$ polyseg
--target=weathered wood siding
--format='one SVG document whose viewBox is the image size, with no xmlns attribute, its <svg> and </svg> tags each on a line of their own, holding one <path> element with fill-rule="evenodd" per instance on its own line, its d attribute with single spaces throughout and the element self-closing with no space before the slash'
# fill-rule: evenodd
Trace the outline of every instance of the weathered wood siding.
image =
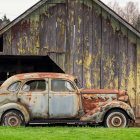
<svg viewBox="0 0 140 140">
<path fill-rule="evenodd" d="M 140 74 L 140 62 L 139 58 L 140 50 L 140 38 L 138 37 L 111 15 L 98 5 L 92 0 L 52 0 L 48 1 L 9 30 L 4 33 L 4 55 L 49 55 L 52 60 L 58 65 L 67 73 L 73 74 L 77 76 L 80 80 L 82 85 L 87 88 L 95 88 L 118 89 L 127 89 L 128 93 L 130 96 L 133 107 L 136 102 L 135 94 L 139 95 L 140 91 L 140 82 L 139 78 Z M 137 103 L 139 103 L 140 99 L 137 97 Z"/>
</svg>

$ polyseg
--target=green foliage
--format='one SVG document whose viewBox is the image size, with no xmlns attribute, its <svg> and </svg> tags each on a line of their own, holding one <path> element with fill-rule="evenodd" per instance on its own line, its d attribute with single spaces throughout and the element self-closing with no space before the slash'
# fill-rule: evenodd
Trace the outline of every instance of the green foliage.
<svg viewBox="0 0 140 140">
<path fill-rule="evenodd" d="M 0 139 L 3 140 L 139 140 L 140 136 L 140 129 L 138 128 L 122 128 L 124 129 L 118 128 L 107 128 L 83 127 L 18 127 L 20 128 L 16 127 L 11 128 L 9 127 L 0 127 Z"/>
<path fill-rule="evenodd" d="M 10 21 L 6 16 L 5 14 L 0 20 L 0 29 L 7 25 Z"/>
</svg>

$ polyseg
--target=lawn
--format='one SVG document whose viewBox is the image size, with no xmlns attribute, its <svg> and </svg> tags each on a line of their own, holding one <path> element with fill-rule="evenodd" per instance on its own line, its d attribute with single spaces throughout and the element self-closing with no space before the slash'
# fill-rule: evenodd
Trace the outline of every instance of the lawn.
<svg viewBox="0 0 140 140">
<path fill-rule="evenodd" d="M 41 140 L 94 140 L 98 139 L 103 140 L 139 140 L 140 138 L 140 128 L 127 128 L 119 129 L 121 128 L 116 129 L 114 128 L 110 128 L 92 127 L 22 127 L 16 128 L 4 127 L 0 127 L 0 140 Z"/>
</svg>

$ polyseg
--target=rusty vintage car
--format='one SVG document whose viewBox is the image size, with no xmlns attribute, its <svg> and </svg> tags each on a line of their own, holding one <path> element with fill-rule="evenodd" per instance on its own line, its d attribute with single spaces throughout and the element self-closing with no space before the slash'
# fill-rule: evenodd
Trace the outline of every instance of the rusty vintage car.
<svg viewBox="0 0 140 140">
<path fill-rule="evenodd" d="M 1 85 L 0 90 L 0 119 L 1 125 L 6 126 L 21 126 L 32 123 L 45 123 L 43 122 L 49 123 L 53 122 L 54 123 L 61 122 L 66 123 L 95 124 L 93 123 L 99 124 L 103 124 L 107 127 L 126 127 L 130 121 L 134 121 L 135 117 L 129 101 L 129 97 L 125 91 L 117 90 L 93 89 L 79 89 L 77 85 L 78 83 L 76 77 L 71 75 L 66 74 L 54 73 L 28 73 L 26 74 L 20 74 L 13 76 L 9 78 Z"/>
</svg>

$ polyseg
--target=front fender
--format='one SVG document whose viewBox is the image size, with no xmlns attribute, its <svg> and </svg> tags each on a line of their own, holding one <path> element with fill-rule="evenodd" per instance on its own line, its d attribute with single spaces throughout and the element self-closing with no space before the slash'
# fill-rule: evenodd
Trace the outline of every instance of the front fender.
<svg viewBox="0 0 140 140">
<path fill-rule="evenodd" d="M 104 103 L 96 108 L 92 110 L 83 116 L 80 120 L 85 121 L 92 121 L 97 123 L 102 122 L 103 122 L 104 117 L 106 113 L 110 110 L 114 108 L 119 108 L 124 110 L 132 120 L 135 120 L 135 116 L 133 111 L 131 107 L 127 104 L 121 101 L 110 101 L 112 102 L 108 102 Z"/>
<path fill-rule="evenodd" d="M 25 121 L 25 123 L 28 123 L 30 119 L 29 113 L 28 112 L 24 106 L 16 103 L 9 103 L 5 104 L 1 106 L 0 107 L 0 120 L 1 122 L 1 118 L 4 112 L 8 110 L 15 109 L 19 111 L 23 114 Z"/>
</svg>

